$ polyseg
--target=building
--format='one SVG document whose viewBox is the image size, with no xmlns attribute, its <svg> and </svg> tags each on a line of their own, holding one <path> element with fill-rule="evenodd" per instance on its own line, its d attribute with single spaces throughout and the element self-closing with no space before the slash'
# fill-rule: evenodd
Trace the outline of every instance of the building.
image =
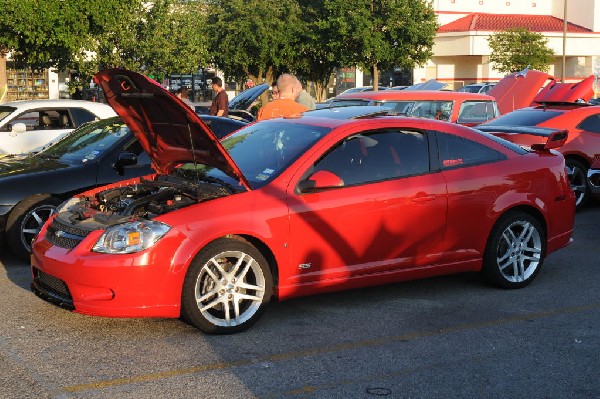
<svg viewBox="0 0 600 399">
<path fill-rule="evenodd" d="M 470 83 L 497 81 L 504 76 L 494 70 L 489 62 L 490 50 L 487 42 L 490 35 L 512 28 L 523 27 L 542 34 L 548 39 L 548 46 L 553 49 L 556 56 L 549 73 L 566 81 L 577 81 L 593 74 L 597 76 L 600 72 L 600 1 L 594 0 L 432 0 L 440 24 L 433 48 L 434 57 L 423 67 L 413 71 L 415 83 L 432 79 L 448 83 L 450 88 L 456 89 Z M 563 76 L 563 53 L 565 67 Z M 567 22 L 565 32 L 565 18 Z"/>
</svg>

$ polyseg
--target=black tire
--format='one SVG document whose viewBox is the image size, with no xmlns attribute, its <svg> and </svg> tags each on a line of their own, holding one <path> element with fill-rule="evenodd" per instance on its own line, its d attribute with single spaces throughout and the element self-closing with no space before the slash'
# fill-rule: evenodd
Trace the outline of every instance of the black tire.
<svg viewBox="0 0 600 399">
<path fill-rule="evenodd" d="M 583 208 L 587 203 L 591 194 L 587 179 L 588 168 L 581 162 L 575 159 L 566 159 L 566 165 L 569 170 L 569 178 L 571 187 L 575 194 L 576 198 L 576 209 L 579 210 Z"/>
<path fill-rule="evenodd" d="M 23 200 L 12 209 L 7 220 L 6 229 L 6 239 L 9 247 L 14 254 L 21 259 L 28 260 L 31 252 L 31 242 L 51 215 L 55 212 L 57 207 L 63 201 L 49 195 L 36 195 Z"/>
<path fill-rule="evenodd" d="M 490 233 L 484 255 L 482 272 L 487 281 L 496 286 L 503 288 L 512 289 L 524 287 L 533 281 L 541 268 L 546 254 L 546 234 L 541 225 L 535 218 L 525 212 L 511 212 L 504 215 L 499 219 Z"/>
<path fill-rule="evenodd" d="M 272 274 L 265 258 L 255 247 L 245 241 L 234 239 L 220 239 L 211 243 L 201 250 L 190 265 L 183 284 L 181 304 L 181 316 L 188 323 L 210 334 L 227 334 L 239 332 L 247 329 L 259 319 L 272 296 L 273 286 Z"/>
</svg>

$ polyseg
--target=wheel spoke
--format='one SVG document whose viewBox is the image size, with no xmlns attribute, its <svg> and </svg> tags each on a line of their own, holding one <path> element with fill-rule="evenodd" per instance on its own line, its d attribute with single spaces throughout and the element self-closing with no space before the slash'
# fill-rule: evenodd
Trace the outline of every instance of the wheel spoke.
<svg viewBox="0 0 600 399">
<path fill-rule="evenodd" d="M 23 234 L 31 234 L 35 235 L 39 232 L 41 228 L 27 228 L 29 229 L 24 229 L 22 230 Z"/>
<path fill-rule="evenodd" d="M 210 309 L 214 308 L 221 303 L 224 303 L 222 299 L 220 297 L 216 297 L 215 300 L 214 300 L 203 306 L 202 307 L 203 304 L 198 301 L 198 303 L 201 312 L 205 312 Z"/>
<path fill-rule="evenodd" d="M 261 286 L 248 284 L 244 282 L 242 282 L 237 285 L 240 289 L 250 290 L 261 292 L 264 292 L 264 287 Z"/>
<path fill-rule="evenodd" d="M 236 298 L 249 300 L 254 302 L 258 302 L 262 301 L 262 297 L 254 295 L 242 294 L 238 294 Z"/>
</svg>

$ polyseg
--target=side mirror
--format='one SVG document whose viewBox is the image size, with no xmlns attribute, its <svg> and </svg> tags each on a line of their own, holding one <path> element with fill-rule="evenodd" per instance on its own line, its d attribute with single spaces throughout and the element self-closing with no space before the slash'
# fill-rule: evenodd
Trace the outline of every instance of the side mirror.
<svg viewBox="0 0 600 399">
<path fill-rule="evenodd" d="M 138 159 L 136 154 L 128 152 L 120 153 L 113 167 L 120 175 L 124 175 L 124 167 L 136 165 L 138 163 Z"/>
<path fill-rule="evenodd" d="M 325 170 L 321 170 L 314 173 L 308 179 L 301 181 L 298 185 L 298 189 L 301 193 L 330 188 L 340 187 L 344 186 L 344 182 L 340 177 L 333 173 Z"/>
<path fill-rule="evenodd" d="M 11 135 L 14 135 L 25 132 L 27 129 L 26 125 L 23 123 L 15 123 L 10 130 Z"/>
</svg>

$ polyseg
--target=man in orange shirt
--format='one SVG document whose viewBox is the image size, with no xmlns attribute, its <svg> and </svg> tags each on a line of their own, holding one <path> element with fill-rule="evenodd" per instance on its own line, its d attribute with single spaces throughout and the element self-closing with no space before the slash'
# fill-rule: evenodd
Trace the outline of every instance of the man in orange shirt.
<svg viewBox="0 0 600 399">
<path fill-rule="evenodd" d="M 286 116 L 292 116 L 301 114 L 303 112 L 308 110 L 307 107 L 296 102 L 297 97 L 300 93 L 297 87 L 301 87 L 298 80 L 295 76 L 288 74 L 282 74 L 277 80 L 277 86 L 279 93 L 279 99 L 275 99 L 264 106 L 259 110 L 257 120 L 262 120 Z"/>
</svg>

